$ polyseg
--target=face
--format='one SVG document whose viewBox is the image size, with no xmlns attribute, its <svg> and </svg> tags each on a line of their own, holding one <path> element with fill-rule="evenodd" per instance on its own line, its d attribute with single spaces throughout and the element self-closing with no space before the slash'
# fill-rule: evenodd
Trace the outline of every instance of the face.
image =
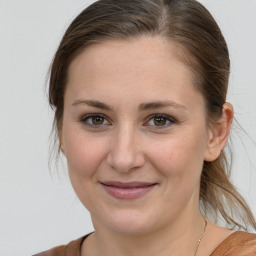
<svg viewBox="0 0 256 256">
<path fill-rule="evenodd" d="M 64 111 L 62 127 L 60 131 L 61 148 L 67 159 L 71 182 L 77 195 L 86 208 L 90 211 L 95 228 L 104 228 L 126 233 L 138 233 L 147 232 L 171 225 L 181 216 L 191 216 L 191 212 L 199 212 L 199 193 L 200 177 L 204 160 L 207 156 L 210 133 L 205 118 L 205 106 L 203 96 L 195 89 L 190 69 L 174 56 L 177 49 L 172 43 L 156 37 L 144 37 L 131 41 L 106 41 L 89 47 L 72 61 L 69 71 L 69 77 L 64 99 Z"/>
</svg>

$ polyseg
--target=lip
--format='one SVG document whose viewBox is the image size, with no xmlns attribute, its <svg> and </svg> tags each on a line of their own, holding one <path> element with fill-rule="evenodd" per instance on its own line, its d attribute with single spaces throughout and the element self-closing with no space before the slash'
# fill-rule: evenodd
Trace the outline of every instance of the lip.
<svg viewBox="0 0 256 256">
<path fill-rule="evenodd" d="M 148 193 L 151 190 L 157 185 L 156 183 L 140 182 L 127 182 L 125 183 L 117 181 L 105 181 L 107 182 L 102 182 L 100 183 L 108 194 L 118 199 L 136 199 L 141 197 Z"/>
</svg>

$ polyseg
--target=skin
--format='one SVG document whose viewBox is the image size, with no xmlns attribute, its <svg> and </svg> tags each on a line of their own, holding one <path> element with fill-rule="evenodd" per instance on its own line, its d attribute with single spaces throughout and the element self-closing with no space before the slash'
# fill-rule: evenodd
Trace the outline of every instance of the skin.
<svg viewBox="0 0 256 256">
<path fill-rule="evenodd" d="M 200 177 L 204 160 L 213 161 L 218 157 L 227 140 L 233 114 L 232 106 L 226 102 L 223 107 L 223 115 L 217 124 L 208 125 L 205 116 L 205 104 L 203 96 L 195 87 L 190 69 L 175 56 L 177 49 L 176 45 L 161 38 L 147 36 L 130 41 L 107 40 L 87 48 L 71 63 L 68 82 L 64 98 L 64 115 L 59 135 L 62 151 L 67 158 L 70 180 L 77 195 L 86 208 L 90 211 L 95 231 L 82 245 L 82 255 L 161 255 L 192 255 L 203 229 L 204 222 L 199 207 L 199 193 Z M 148 182 L 156 184 L 148 193 L 136 199 L 126 200 L 116 199 L 106 192 L 100 183 L 111 180 L 125 182 L 135 181 Z M 197 255 L 209 255 L 218 244 L 229 235 L 230 231 L 220 228 L 209 222 L 206 233 Z M 100 115 L 95 126 L 95 119 L 87 115 Z M 153 115 L 164 114 L 161 121 Z M 149 106 L 145 104 L 158 102 Z M 204 242 L 208 236 L 210 239 Z"/>
</svg>

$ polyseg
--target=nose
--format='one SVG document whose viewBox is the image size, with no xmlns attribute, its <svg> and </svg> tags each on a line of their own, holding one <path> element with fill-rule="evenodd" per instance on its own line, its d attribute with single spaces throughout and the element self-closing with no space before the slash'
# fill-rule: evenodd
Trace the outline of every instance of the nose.
<svg viewBox="0 0 256 256">
<path fill-rule="evenodd" d="M 109 152 L 107 158 L 107 163 L 114 169 L 119 172 L 123 172 L 123 173 L 131 171 L 137 169 L 145 164 L 145 157 L 143 152 L 139 144 L 138 135 L 133 127 L 127 125 L 122 127 L 121 127 L 115 131 L 112 138 Z"/>
</svg>

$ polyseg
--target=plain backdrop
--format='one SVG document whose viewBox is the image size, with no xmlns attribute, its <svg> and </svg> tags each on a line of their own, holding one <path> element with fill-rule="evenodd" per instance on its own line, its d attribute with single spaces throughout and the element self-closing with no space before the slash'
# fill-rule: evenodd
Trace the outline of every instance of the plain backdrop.
<svg viewBox="0 0 256 256">
<path fill-rule="evenodd" d="M 89 214 L 76 197 L 69 182 L 67 172 L 64 167 L 59 170 L 59 179 L 54 168 L 51 175 L 48 166 L 49 147 L 48 140 L 51 128 L 52 112 L 48 106 L 45 91 L 45 82 L 47 70 L 53 55 L 66 28 L 75 16 L 93 1 L 72 0 L 0 0 L 0 152 L 0 256 L 27 256 L 73 240 L 93 230 Z M 233 148 L 236 152 L 232 179 L 239 190 L 247 199 L 256 214 L 256 170 L 255 166 L 256 152 L 256 147 L 252 140 L 256 141 L 256 33 L 255 29 L 256 21 L 256 0 L 202 0 L 201 2 L 209 9 L 216 19 L 222 30 L 229 46 L 232 64 L 231 71 L 230 87 L 228 99 L 235 107 L 236 117 L 252 139 L 242 134 L 242 142 L 236 139 L 238 135 L 236 131 L 233 132 L 234 142 Z"/>
</svg>

